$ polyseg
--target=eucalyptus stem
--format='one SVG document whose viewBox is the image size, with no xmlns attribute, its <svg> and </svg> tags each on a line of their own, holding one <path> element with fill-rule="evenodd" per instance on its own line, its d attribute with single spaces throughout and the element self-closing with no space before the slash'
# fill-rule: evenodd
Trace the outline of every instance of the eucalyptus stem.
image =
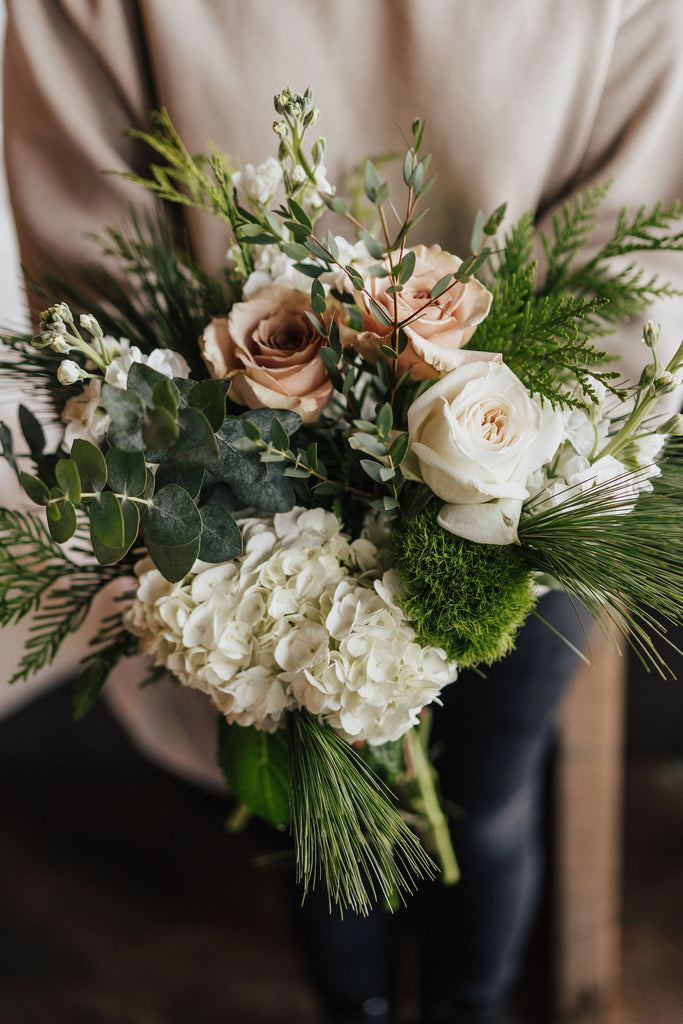
<svg viewBox="0 0 683 1024">
<path fill-rule="evenodd" d="M 419 727 L 413 727 L 407 732 L 404 738 L 405 746 L 419 791 L 420 799 L 420 810 L 427 820 L 442 874 L 441 880 L 444 885 L 452 885 L 459 881 L 460 871 L 453 848 L 448 821 L 442 809 L 434 784 L 434 770 L 429 760 L 420 736 Z"/>
</svg>

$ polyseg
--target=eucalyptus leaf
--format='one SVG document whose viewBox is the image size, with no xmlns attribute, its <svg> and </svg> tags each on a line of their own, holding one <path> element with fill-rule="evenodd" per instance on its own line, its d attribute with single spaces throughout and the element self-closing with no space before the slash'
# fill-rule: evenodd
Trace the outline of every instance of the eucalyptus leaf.
<svg viewBox="0 0 683 1024">
<path fill-rule="evenodd" d="M 74 440 L 71 451 L 71 460 L 77 465 L 83 492 L 100 492 L 107 482 L 108 476 L 107 464 L 101 450 L 87 440 L 78 438 Z"/>
<path fill-rule="evenodd" d="M 115 564 L 122 560 L 137 540 L 140 521 L 140 516 L 137 505 L 133 502 L 124 499 L 121 504 L 121 508 L 123 524 L 123 536 L 122 543 L 116 547 L 105 544 L 92 530 L 90 537 L 94 555 L 100 565 L 110 565 Z"/>
<path fill-rule="evenodd" d="M 194 383 L 187 396 L 188 406 L 197 409 L 205 415 L 213 431 L 217 432 L 224 422 L 226 413 L 226 397 L 230 386 L 228 381 L 221 379 L 207 379 Z"/>
<path fill-rule="evenodd" d="M 70 501 L 75 505 L 79 504 L 81 500 L 81 482 L 78 469 L 76 463 L 69 459 L 61 459 L 56 463 L 55 470 L 55 475 L 58 483 L 67 496 Z"/>
<path fill-rule="evenodd" d="M 104 491 L 91 502 L 88 508 L 91 538 L 96 538 L 108 547 L 117 548 L 124 543 L 124 524 L 121 503 L 120 499 L 111 491 Z"/>
<path fill-rule="evenodd" d="M 174 546 L 158 545 L 150 541 L 146 541 L 147 550 L 156 567 L 169 582 L 175 583 L 181 581 L 192 568 L 198 556 L 200 545 L 199 537 L 192 541 L 183 545 Z"/>
<path fill-rule="evenodd" d="M 145 448 L 153 450 L 158 449 L 168 449 L 178 440 L 179 430 L 175 415 L 165 408 L 159 407 L 150 409 L 145 415 L 141 423 L 141 436 Z"/>
<path fill-rule="evenodd" d="M 290 784 L 289 751 L 286 732 L 282 730 L 270 733 L 251 727 L 229 724 L 222 716 L 219 720 L 218 761 L 229 788 L 236 798 L 255 814 L 277 827 L 284 827 L 290 819 L 289 800 Z"/>
<path fill-rule="evenodd" d="M 180 486 L 188 492 L 195 502 L 198 500 L 204 480 L 206 471 L 203 467 L 183 465 L 171 462 L 159 466 L 155 476 L 156 489 L 159 490 L 168 484 L 175 484 Z"/>
<path fill-rule="evenodd" d="M 172 460 L 190 465 L 207 466 L 215 462 L 219 454 L 219 449 L 215 434 L 206 416 L 198 408 L 188 407 L 179 410 L 178 417 L 179 434 L 178 441 L 168 450 Z"/>
<path fill-rule="evenodd" d="M 230 442 L 239 442 L 245 440 L 245 428 L 244 423 L 240 418 L 228 415 L 223 425 L 216 435 L 219 454 L 218 460 L 209 464 L 207 468 L 218 480 L 226 482 L 232 487 L 234 481 L 239 481 L 243 484 L 255 484 L 264 479 L 266 475 L 266 468 L 260 461 L 258 452 L 254 450 L 245 452 L 237 450 Z"/>
<path fill-rule="evenodd" d="M 267 465 L 267 477 L 256 484 L 246 484 L 234 481 L 230 484 L 235 494 L 247 504 L 252 505 L 266 513 L 286 512 L 291 510 L 296 502 L 295 491 L 289 479 L 284 476 L 283 472 L 285 467 L 283 463 Z"/>
<path fill-rule="evenodd" d="M 61 544 L 71 539 L 77 529 L 77 518 L 74 506 L 68 499 L 64 498 L 48 506 L 49 513 L 47 519 L 48 529 L 53 540 Z"/>
<path fill-rule="evenodd" d="M 150 502 L 144 524 L 144 537 L 146 543 L 161 546 L 183 546 L 199 540 L 202 530 L 202 523 L 200 513 L 188 492 L 176 484 L 167 484 L 156 492 Z"/>
<path fill-rule="evenodd" d="M 179 406 L 180 394 L 177 388 L 170 379 L 164 376 L 162 380 L 157 382 L 154 386 L 152 394 L 152 403 L 155 408 L 162 408 L 168 411 L 171 416 L 175 418 Z"/>
<path fill-rule="evenodd" d="M 49 488 L 38 478 L 25 472 L 21 472 L 19 478 L 21 486 L 31 501 L 42 506 L 47 506 L 50 496 Z"/>
<path fill-rule="evenodd" d="M 131 366 L 127 378 L 127 388 L 129 392 L 133 392 L 139 395 L 146 407 L 154 405 L 153 395 L 155 386 L 169 380 L 165 375 L 146 364 L 135 362 Z"/>
<path fill-rule="evenodd" d="M 142 495 L 145 490 L 147 482 L 147 469 L 142 452 L 128 452 L 112 446 L 107 453 L 106 459 L 109 487 L 119 495 L 138 497 Z"/>
<path fill-rule="evenodd" d="M 227 508 L 220 504 L 206 504 L 200 510 L 203 528 L 200 544 L 199 556 L 203 561 L 215 563 L 229 561 L 239 556 L 242 551 L 242 539 L 240 530 Z"/>
</svg>

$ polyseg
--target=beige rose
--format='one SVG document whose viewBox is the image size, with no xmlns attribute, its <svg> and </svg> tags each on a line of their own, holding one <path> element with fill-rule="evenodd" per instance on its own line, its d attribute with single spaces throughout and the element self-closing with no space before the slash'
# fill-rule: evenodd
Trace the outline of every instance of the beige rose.
<svg viewBox="0 0 683 1024">
<path fill-rule="evenodd" d="M 473 358 L 473 354 L 461 351 L 489 310 L 492 298 L 488 290 L 475 279 L 454 285 L 423 309 L 435 284 L 447 274 L 456 272 L 463 265 L 461 260 L 436 246 L 418 245 L 411 250 L 416 254 L 415 271 L 401 292 L 395 296 L 386 293 L 391 283 L 390 278 L 378 278 L 368 274 L 364 280 L 365 290 L 393 318 L 395 297 L 399 321 L 418 314 L 404 329 L 409 343 L 397 362 L 400 373 L 410 369 L 412 378 L 418 380 L 438 378 Z M 379 339 L 391 334 L 391 328 L 381 324 L 373 314 L 366 293 L 356 292 L 356 300 L 361 310 L 363 332 L 353 344 L 363 355 L 374 361 Z"/>
<path fill-rule="evenodd" d="M 438 518 L 441 525 L 450 532 L 478 542 L 499 544 L 514 542 L 523 502 L 529 495 L 527 483 L 530 476 L 553 457 L 563 436 L 562 413 L 532 396 L 512 371 L 502 362 L 490 360 L 466 365 L 445 376 L 420 396 L 408 409 L 410 451 L 403 468 L 406 475 L 425 482 L 437 497 L 445 501 Z"/>
<path fill-rule="evenodd" d="M 319 353 L 322 339 L 306 315 L 311 303 L 307 295 L 298 290 L 273 286 L 261 290 L 247 301 L 235 304 L 227 317 L 214 318 L 206 328 L 200 341 L 200 351 L 213 378 L 231 378 L 230 398 L 252 409 L 265 407 L 292 410 L 309 422 L 316 418 L 329 399 L 333 387 Z"/>
</svg>

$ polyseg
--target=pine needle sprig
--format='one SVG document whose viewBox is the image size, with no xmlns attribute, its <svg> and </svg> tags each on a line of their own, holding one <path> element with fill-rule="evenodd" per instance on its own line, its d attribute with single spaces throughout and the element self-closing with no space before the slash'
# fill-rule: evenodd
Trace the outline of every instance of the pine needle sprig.
<svg viewBox="0 0 683 1024">
<path fill-rule="evenodd" d="M 53 541 L 46 528 L 36 517 L 16 510 L 0 509 L 0 626 L 17 623 L 30 613 L 34 615 L 23 655 L 10 683 L 26 678 L 52 661 L 65 638 L 82 624 L 95 597 L 105 584 L 123 571 L 120 566 L 104 567 L 96 563 L 80 564 L 70 558 L 59 544 Z"/>
<path fill-rule="evenodd" d="M 367 914 L 379 895 L 389 904 L 414 889 L 416 878 L 434 876 L 437 869 L 394 805 L 395 798 L 357 753 L 330 730 L 304 711 L 289 715 L 289 734 L 291 777 L 291 825 L 297 852 L 297 880 L 303 883 L 304 895 L 324 878 L 330 902 L 361 915 Z"/>
<path fill-rule="evenodd" d="M 580 494 L 569 488 L 566 498 L 555 507 L 534 513 L 532 503 L 528 516 L 519 521 L 519 538 L 530 568 L 554 578 L 562 588 L 575 595 L 608 632 L 612 627 L 629 641 L 640 658 L 663 674 L 667 671 L 666 663 L 654 646 L 653 637 L 658 637 L 673 646 L 666 636 L 666 623 L 680 622 L 683 616 L 683 520 L 680 494 L 645 493 L 640 495 L 634 508 L 630 474 L 625 474 Z"/>
</svg>

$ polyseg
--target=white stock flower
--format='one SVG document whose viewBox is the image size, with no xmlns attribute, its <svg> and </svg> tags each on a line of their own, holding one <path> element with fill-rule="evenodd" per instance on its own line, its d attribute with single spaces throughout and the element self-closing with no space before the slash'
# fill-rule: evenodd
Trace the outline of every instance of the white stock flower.
<svg viewBox="0 0 683 1024">
<path fill-rule="evenodd" d="M 259 165 L 246 164 L 243 172 L 235 172 L 232 177 L 233 184 L 236 189 L 243 192 L 251 199 L 257 203 L 264 205 L 271 200 L 283 176 L 282 168 L 279 162 L 273 157 L 269 157 Z"/>
<path fill-rule="evenodd" d="M 347 739 L 379 743 L 398 738 L 417 721 L 418 713 L 456 676 L 456 667 L 441 650 L 420 646 L 406 617 L 396 601 L 397 576 L 389 572 L 372 586 L 364 585 L 354 575 L 357 566 L 369 567 L 374 550 L 376 566 L 379 552 L 368 538 L 350 542 L 335 515 L 320 508 L 295 510 L 269 518 L 243 520 L 244 553 L 232 562 L 216 566 L 198 562 L 182 583 L 168 584 L 147 558 L 136 569 L 139 580 L 137 596 L 126 616 L 126 627 L 140 639 L 140 648 L 174 673 L 183 684 L 205 691 L 229 721 L 273 731 L 287 711 L 301 706 L 330 724 Z"/>
<path fill-rule="evenodd" d="M 112 422 L 101 401 L 101 380 L 92 378 L 85 385 L 80 393 L 67 401 L 62 414 L 62 422 L 66 425 L 62 444 L 69 451 L 77 438 L 87 440 L 97 446 L 103 441 Z M 184 358 L 177 353 L 166 349 L 157 349 L 146 355 L 124 338 L 118 340 L 106 336 L 103 341 L 108 351 L 118 353 L 109 363 L 104 378 L 107 383 L 122 390 L 126 389 L 128 373 L 134 363 L 144 363 L 168 378 L 179 377 L 188 378 L 190 370 Z"/>
</svg>

